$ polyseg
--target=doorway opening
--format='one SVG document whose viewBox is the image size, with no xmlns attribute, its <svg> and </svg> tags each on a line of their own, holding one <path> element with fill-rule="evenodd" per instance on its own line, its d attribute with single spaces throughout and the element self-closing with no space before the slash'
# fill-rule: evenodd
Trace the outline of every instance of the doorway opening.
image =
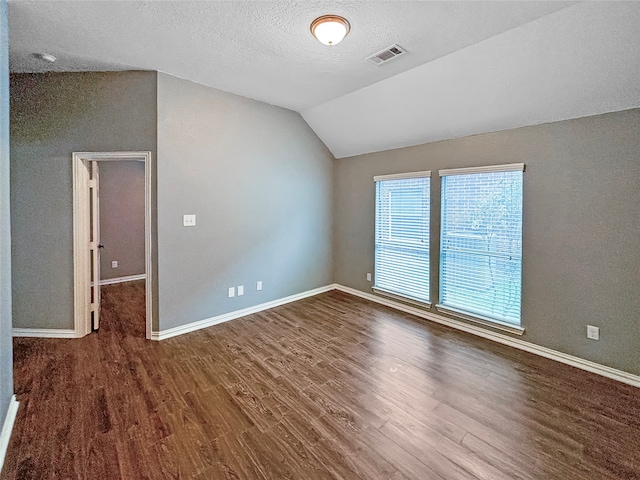
<svg viewBox="0 0 640 480">
<path fill-rule="evenodd" d="M 152 288 L 153 284 L 152 269 L 151 204 L 151 152 L 74 152 L 72 157 L 73 167 L 74 254 L 74 328 L 76 337 L 82 337 L 99 328 L 100 324 L 100 309 L 101 289 L 100 264 L 101 250 L 103 246 L 100 241 L 99 164 L 103 162 L 144 162 L 144 268 L 145 290 L 145 337 L 151 340 L 152 322 Z"/>
</svg>

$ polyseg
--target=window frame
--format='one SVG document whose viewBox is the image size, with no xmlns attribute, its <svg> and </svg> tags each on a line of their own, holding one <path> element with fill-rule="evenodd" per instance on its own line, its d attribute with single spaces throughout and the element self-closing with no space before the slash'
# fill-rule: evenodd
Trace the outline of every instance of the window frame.
<svg viewBox="0 0 640 480">
<path fill-rule="evenodd" d="M 431 281 L 431 264 L 430 260 L 431 252 L 431 234 L 430 230 L 432 218 L 431 199 L 431 171 L 420 171 L 398 174 L 373 176 L 376 187 L 375 198 L 374 231 L 374 284 L 372 288 L 376 293 L 406 302 L 422 306 L 432 307 L 430 299 L 431 291 L 430 285 Z M 398 180 L 407 180 L 409 179 L 427 179 L 427 183 L 429 193 L 428 200 L 428 209 L 426 231 L 427 242 L 422 242 L 400 239 L 392 240 L 391 224 L 389 225 L 388 238 L 381 242 L 379 240 L 379 224 L 380 220 L 378 216 L 379 201 L 378 194 L 379 182 Z M 377 284 L 378 262 L 378 248 L 381 243 L 388 245 L 397 245 L 418 250 L 422 249 L 426 251 L 426 255 L 428 275 L 426 280 L 427 288 L 427 295 L 422 297 L 414 296 L 401 292 L 396 291 L 386 286 L 381 286 Z M 392 222 L 391 208 L 389 206 L 389 222 Z"/>
<path fill-rule="evenodd" d="M 507 331 L 520 335 L 525 332 L 522 323 L 522 262 L 523 258 L 522 249 L 522 233 L 524 202 L 524 191 L 521 192 L 520 223 L 520 245 L 519 266 L 520 270 L 519 323 L 512 322 L 503 318 L 496 318 L 486 315 L 480 307 L 476 312 L 474 308 L 461 308 L 457 305 L 449 305 L 442 302 L 443 292 L 443 281 L 445 277 L 443 270 L 444 266 L 443 254 L 444 250 L 444 242 L 443 237 L 446 233 L 444 229 L 445 223 L 445 185 L 441 177 L 457 175 L 499 173 L 515 171 L 524 172 L 526 167 L 523 163 L 497 165 L 477 167 L 449 169 L 438 170 L 441 178 L 440 207 L 441 212 L 440 223 L 440 242 L 438 255 L 440 262 L 438 274 L 439 296 L 436 308 L 446 314 Z M 524 189 L 524 175 L 521 182 Z"/>
</svg>

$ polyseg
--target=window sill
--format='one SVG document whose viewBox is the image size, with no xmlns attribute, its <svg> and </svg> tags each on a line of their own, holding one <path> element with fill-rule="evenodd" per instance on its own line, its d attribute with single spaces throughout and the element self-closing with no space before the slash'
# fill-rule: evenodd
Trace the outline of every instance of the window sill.
<svg viewBox="0 0 640 480">
<path fill-rule="evenodd" d="M 373 291 L 378 294 L 384 296 L 407 303 L 423 307 L 431 308 L 432 304 L 431 303 L 409 297 L 396 293 L 392 292 L 376 287 L 372 287 Z"/>
<path fill-rule="evenodd" d="M 523 327 L 483 317 L 450 307 L 438 304 L 435 306 L 439 312 L 443 313 L 478 324 L 517 335 L 523 335 L 526 331 Z"/>
</svg>

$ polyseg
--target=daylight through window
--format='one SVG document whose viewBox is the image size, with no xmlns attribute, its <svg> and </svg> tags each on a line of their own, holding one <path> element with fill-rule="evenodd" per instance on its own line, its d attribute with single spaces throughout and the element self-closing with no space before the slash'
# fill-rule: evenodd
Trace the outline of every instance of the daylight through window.
<svg viewBox="0 0 640 480">
<path fill-rule="evenodd" d="M 439 172 L 442 177 L 441 203 L 440 288 L 440 304 L 461 312 L 503 322 L 519 325 L 521 310 L 522 260 L 522 234 L 523 176 L 524 164 L 512 164 L 500 166 L 463 169 L 443 170 Z"/>
<path fill-rule="evenodd" d="M 375 290 L 425 303 L 429 303 L 429 247 L 430 207 L 430 172 L 417 172 L 409 174 L 373 177 L 376 183 L 375 260 Z"/>
</svg>

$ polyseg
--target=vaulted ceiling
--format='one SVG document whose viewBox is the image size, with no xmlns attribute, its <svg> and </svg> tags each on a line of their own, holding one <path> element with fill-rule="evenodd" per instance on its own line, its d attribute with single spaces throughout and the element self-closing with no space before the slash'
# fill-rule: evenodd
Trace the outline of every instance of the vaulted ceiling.
<svg viewBox="0 0 640 480">
<path fill-rule="evenodd" d="M 314 1 L 33 1 L 13 0 L 9 2 L 10 40 L 10 65 L 12 72 L 119 70 L 139 69 L 156 70 L 300 112 L 337 158 L 433 141 L 640 106 L 640 2 L 538 2 Z M 310 36 L 309 25 L 315 17 L 329 13 L 344 15 L 353 26 L 346 40 L 334 47 L 326 47 Z M 365 58 L 396 42 L 409 52 L 379 67 L 368 62 Z M 33 55 L 44 51 L 59 58 L 54 64 L 46 63 Z"/>
</svg>

